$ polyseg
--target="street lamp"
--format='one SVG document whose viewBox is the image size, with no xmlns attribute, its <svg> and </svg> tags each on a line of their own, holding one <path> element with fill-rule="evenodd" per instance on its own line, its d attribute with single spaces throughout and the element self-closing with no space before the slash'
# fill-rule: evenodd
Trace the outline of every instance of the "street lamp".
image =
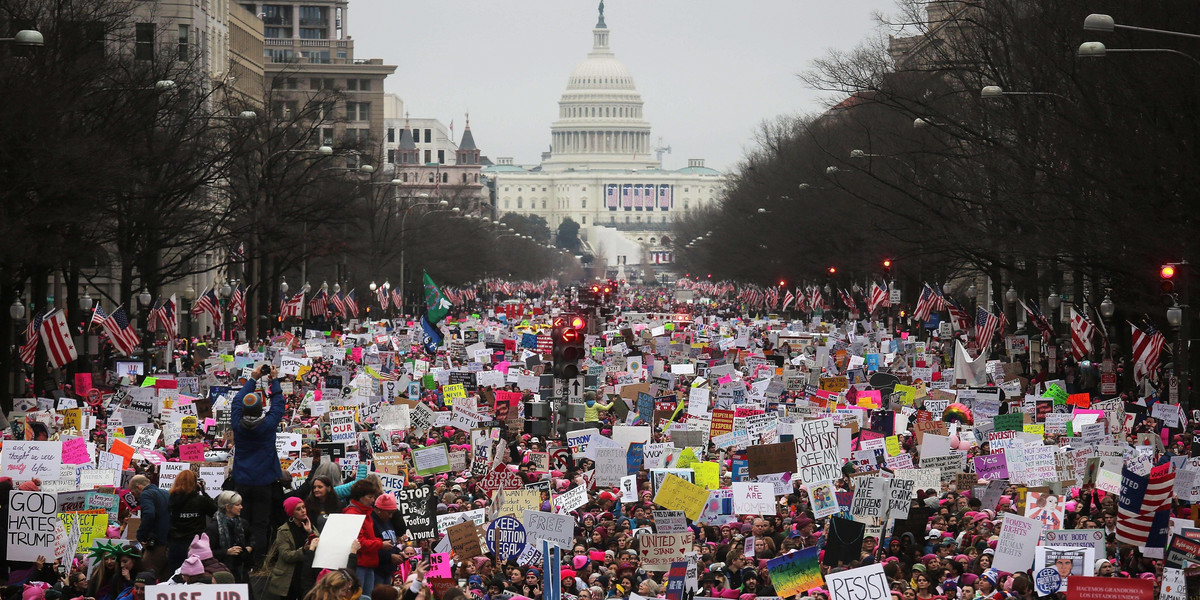
<svg viewBox="0 0 1200 600">
<path fill-rule="evenodd" d="M 141 292 L 139 293 L 138 298 L 140 305 L 144 307 L 149 305 L 152 299 L 151 295 L 146 288 L 142 288 Z"/>
<path fill-rule="evenodd" d="M 26 308 L 18 296 L 10 307 L 10 316 L 15 320 L 19 320 L 23 318 L 26 312 Z"/>
<path fill-rule="evenodd" d="M 223 282 L 219 292 L 223 298 L 229 298 L 232 294 L 232 288 L 228 279 Z"/>
<path fill-rule="evenodd" d="M 286 282 L 286 278 L 281 276 L 281 280 L 280 289 L 281 294 L 287 294 L 289 287 L 288 283 Z"/>
<path fill-rule="evenodd" d="M 1008 304 L 1013 304 L 1017 301 L 1018 295 L 1014 288 L 1010 285 L 1008 289 L 1005 294 L 1005 298 Z"/>
<path fill-rule="evenodd" d="M 1083 27 L 1084 31 L 1105 32 L 1112 32 L 1116 29 L 1122 29 L 1142 32 L 1163 34 L 1194 39 L 1200 39 L 1200 35 L 1196 34 L 1118 24 L 1116 24 L 1114 19 L 1111 15 L 1094 13 L 1088 15 L 1085 19 Z"/>
<path fill-rule="evenodd" d="M 1096 41 L 1089 41 L 1081 44 L 1077 51 L 1077 57 L 1082 58 L 1102 58 L 1106 56 L 1110 53 L 1165 53 L 1177 55 L 1186 58 L 1200 66 L 1200 61 L 1188 54 L 1174 49 L 1164 48 L 1107 48 L 1104 43 Z"/>
<path fill-rule="evenodd" d="M 1105 296 L 1099 307 L 1102 318 L 1107 321 L 1113 317 L 1115 313 L 1115 306 L 1108 292 L 1107 291 Z"/>
<path fill-rule="evenodd" d="M 333 288 L 334 293 L 336 294 L 340 293 L 341 288 L 340 283 L 335 281 Z"/>
<path fill-rule="evenodd" d="M 40 47 L 44 45 L 44 37 L 38 30 L 19 30 L 14 37 L 8 38 L 0 38 L 0 42 L 11 41 L 17 46 L 30 47 Z"/>
<path fill-rule="evenodd" d="M 196 298 L 197 293 L 195 289 L 191 283 L 184 289 L 183 293 L 184 299 L 190 303 Z"/>
<path fill-rule="evenodd" d="M 93 304 L 93 299 L 90 295 L 90 293 L 85 291 L 84 296 L 80 298 L 80 302 L 79 306 L 82 311 L 86 311 L 92 308 Z"/>
<path fill-rule="evenodd" d="M 378 286 L 377 285 L 373 280 L 369 285 L 368 287 L 371 292 L 375 292 L 376 291 Z"/>
<path fill-rule="evenodd" d="M 1166 314 L 1168 324 L 1174 328 L 1179 328 L 1182 323 L 1182 309 L 1177 305 L 1173 305 L 1167 309 Z"/>
<path fill-rule="evenodd" d="M 1057 312 L 1061 305 L 1061 296 L 1057 294 L 1053 288 L 1051 287 L 1049 295 L 1047 299 L 1047 306 L 1053 311 Z"/>
</svg>

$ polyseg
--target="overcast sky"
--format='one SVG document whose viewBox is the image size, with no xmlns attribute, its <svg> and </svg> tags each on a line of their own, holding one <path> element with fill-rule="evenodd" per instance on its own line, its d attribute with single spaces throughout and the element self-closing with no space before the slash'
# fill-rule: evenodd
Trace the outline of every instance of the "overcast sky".
<svg viewBox="0 0 1200 600">
<path fill-rule="evenodd" d="M 666 168 L 683 168 L 688 158 L 705 158 L 708 166 L 723 170 L 733 167 L 751 142 L 754 129 L 764 118 L 820 110 L 821 95 L 805 87 L 795 76 L 831 48 L 850 49 L 875 32 L 874 11 L 890 11 L 895 0 L 609 0 L 604 4 L 612 51 L 630 70 L 644 101 L 644 117 L 652 126 L 651 136 L 673 150 L 663 158 Z M 509 155 L 519 163 L 536 163 L 550 142 L 549 130 L 569 73 L 591 50 L 597 0 L 349 0 L 348 33 L 354 38 L 356 58 L 379 58 L 399 68 L 386 81 L 386 91 L 400 95 L 412 117 L 430 117 L 454 123 L 456 137 L 461 136 L 465 111 L 470 111 L 473 136 L 485 155 L 493 159 Z"/>
</svg>

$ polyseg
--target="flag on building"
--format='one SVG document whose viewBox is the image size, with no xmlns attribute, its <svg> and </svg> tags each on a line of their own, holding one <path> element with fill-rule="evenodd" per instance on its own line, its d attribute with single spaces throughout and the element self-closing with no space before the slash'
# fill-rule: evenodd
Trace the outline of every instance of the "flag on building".
<svg viewBox="0 0 1200 600">
<path fill-rule="evenodd" d="M 938 303 L 936 294 L 929 284 L 925 283 L 912 316 L 919 321 L 927 321 Z"/>
<path fill-rule="evenodd" d="M 290 299 L 284 299 L 281 304 L 280 317 L 284 319 L 291 317 L 301 318 L 304 305 L 304 292 L 300 291 Z"/>
<path fill-rule="evenodd" d="M 1151 325 L 1147 323 L 1147 329 L 1144 331 L 1131 324 L 1132 330 L 1132 356 L 1134 364 L 1134 378 L 1140 384 L 1157 369 L 1161 352 L 1166 343 L 1165 337 Z"/>
<path fill-rule="evenodd" d="M 1089 355 L 1093 349 L 1092 338 L 1097 329 L 1095 325 L 1088 319 L 1084 313 L 1080 312 L 1072 305 L 1071 310 L 1070 325 L 1072 337 L 1072 351 L 1076 360 L 1080 360 Z"/>
<path fill-rule="evenodd" d="M 334 311 L 344 317 L 346 316 L 346 307 L 341 292 L 338 291 L 329 296 L 329 301 Z"/>
<path fill-rule="evenodd" d="M 316 293 L 309 302 L 308 306 L 313 316 L 320 316 L 324 317 L 328 315 L 328 293 L 323 289 Z"/>
<path fill-rule="evenodd" d="M 353 289 L 345 296 L 344 301 L 345 307 L 348 315 L 353 318 L 357 318 L 358 314 L 358 307 L 355 295 L 355 290 Z"/>
<path fill-rule="evenodd" d="M 128 356 L 140 345 L 141 341 L 130 321 L 125 308 L 121 306 L 108 316 L 103 323 L 104 329 L 113 345 L 119 352 Z"/>
<path fill-rule="evenodd" d="M 220 323 L 222 315 L 219 302 L 215 288 L 209 288 L 202 294 L 197 299 L 191 310 L 192 316 L 197 316 L 206 313 L 212 316 L 214 323 Z"/>
<path fill-rule="evenodd" d="M 247 290 L 243 290 L 239 283 L 235 288 L 232 294 L 229 306 L 229 310 L 235 323 L 244 321 L 246 309 L 246 294 Z"/>
<path fill-rule="evenodd" d="M 884 286 L 880 286 L 877 282 L 872 282 L 870 297 L 868 299 L 868 312 L 872 313 L 877 309 L 883 307 L 889 298 L 888 290 Z"/>
<path fill-rule="evenodd" d="M 999 326 L 1001 320 L 981 306 L 977 308 L 975 322 L 975 334 L 977 342 L 981 352 L 990 348 L 993 337 Z"/>
<path fill-rule="evenodd" d="M 98 300 L 93 310 L 93 314 L 88 326 L 88 330 L 97 325 L 102 325 L 107 316 L 106 312 L 103 309 L 101 304 Z"/>
<path fill-rule="evenodd" d="M 403 295 L 398 288 L 391 291 L 391 303 L 394 309 L 399 310 L 403 310 Z"/>
<path fill-rule="evenodd" d="M 946 298 L 947 305 L 946 307 L 954 323 L 960 330 L 967 331 L 971 329 L 973 323 L 970 314 L 962 307 L 960 303 L 952 298 Z"/>
<path fill-rule="evenodd" d="M 1041 333 L 1044 342 L 1048 342 L 1055 337 L 1053 328 L 1049 321 L 1042 312 L 1037 302 L 1031 299 L 1027 305 L 1025 301 L 1020 301 L 1029 321 L 1035 325 Z"/>
<path fill-rule="evenodd" d="M 165 331 L 171 338 L 177 337 L 178 333 L 177 302 L 176 296 L 174 294 L 158 308 L 159 317 L 158 318 L 159 323 L 162 324 Z"/>
<path fill-rule="evenodd" d="M 26 332 L 26 341 L 20 346 L 20 359 L 26 364 L 32 365 L 35 361 L 40 329 L 43 321 L 43 314 L 32 315 L 27 325 Z"/>
</svg>

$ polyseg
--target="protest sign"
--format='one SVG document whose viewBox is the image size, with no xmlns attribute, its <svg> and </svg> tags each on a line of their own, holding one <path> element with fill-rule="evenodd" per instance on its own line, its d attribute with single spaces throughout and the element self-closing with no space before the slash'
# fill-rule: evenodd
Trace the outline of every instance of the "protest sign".
<svg viewBox="0 0 1200 600">
<path fill-rule="evenodd" d="M 7 555 L 9 561 L 34 562 L 39 556 L 52 557 L 55 549 L 58 506 L 55 494 L 29 491 L 11 490 L 9 494 L 9 507 L 6 533 Z"/>
<path fill-rule="evenodd" d="M 526 509 L 523 513 L 522 519 L 527 535 L 534 539 L 545 539 L 562 548 L 570 549 L 572 545 L 574 528 L 574 518 L 569 515 L 563 515 Z"/>
<path fill-rule="evenodd" d="M 484 552 L 479 541 L 479 527 L 474 521 L 468 520 L 452 526 L 446 530 L 451 545 L 456 555 L 462 559 L 467 559 L 477 556 L 482 556 Z"/>
<path fill-rule="evenodd" d="M 735 513 L 741 515 L 762 515 L 771 516 L 775 515 L 774 488 L 772 484 L 765 483 L 733 482 L 732 484 Z"/>
<path fill-rule="evenodd" d="M 909 510 L 912 504 L 913 489 L 916 482 L 910 479 L 895 477 L 889 481 L 888 488 L 888 501 L 887 514 L 890 519 L 907 519 L 909 514 Z"/>
<path fill-rule="evenodd" d="M 675 510 L 654 510 L 653 512 L 655 529 L 657 533 L 682 533 L 687 531 L 687 522 L 685 514 L 681 511 Z"/>
<path fill-rule="evenodd" d="M 640 557 L 642 568 L 648 571 L 667 571 L 673 561 L 683 560 L 685 552 L 690 551 L 694 536 L 692 532 L 665 534 L 644 533 L 638 538 L 640 546 Z"/>
<path fill-rule="evenodd" d="M 1013 514 L 1006 514 L 999 534 L 1000 538 L 995 551 L 993 567 L 999 570 L 1013 572 L 1024 571 L 1030 568 L 1033 562 L 1033 556 L 1028 550 L 1037 546 L 1043 527 L 1040 521 Z"/>
<path fill-rule="evenodd" d="M 57 441 L 22 441 L 6 440 L 0 453 L 0 476 L 11 477 L 16 484 L 36 478 L 46 481 L 59 479 L 60 467 L 63 463 L 62 456 L 62 443 Z"/>
<path fill-rule="evenodd" d="M 338 443 L 347 443 L 354 442 L 356 438 L 353 410 L 341 410 L 328 413 L 330 428 L 330 441 Z"/>
<path fill-rule="evenodd" d="M 796 449 L 797 459 L 795 471 L 799 474 L 802 482 L 806 485 L 821 481 L 831 481 L 841 478 L 841 462 L 838 451 L 838 435 L 831 419 L 821 419 L 816 421 L 807 421 L 800 424 L 800 429 L 796 434 Z"/>
<path fill-rule="evenodd" d="M 525 528 L 521 521 L 513 517 L 503 516 L 491 522 L 487 530 L 487 540 L 490 550 L 495 553 L 499 560 L 504 561 L 517 558 L 522 552 L 526 544 L 527 536 Z"/>
<path fill-rule="evenodd" d="M 868 523 L 873 519 L 882 519 L 885 515 L 886 503 L 890 489 L 888 481 L 881 477 L 865 476 L 854 479 L 856 488 L 854 492 L 851 508 L 851 514 L 857 518 L 866 519 Z"/>
<path fill-rule="evenodd" d="M 1073 576 L 1067 590 L 1067 600 L 1153 600 L 1155 596 L 1155 581 L 1146 579 L 1090 576 Z"/>
<path fill-rule="evenodd" d="M 247 584 L 191 584 L 186 587 L 186 593 L 177 585 L 169 582 L 169 584 L 145 586 L 144 600 L 250 600 L 250 595 Z"/>
<path fill-rule="evenodd" d="M 431 487 L 424 486 L 413 489 L 406 489 L 395 492 L 396 499 L 401 517 L 406 526 L 409 537 L 414 540 L 423 540 L 436 539 L 436 531 L 434 517 L 436 513 L 432 502 L 433 496 Z"/>
<path fill-rule="evenodd" d="M 654 499 L 655 503 L 668 509 L 681 510 L 692 520 L 698 518 L 703 509 L 708 497 L 708 490 L 687 481 L 673 474 L 666 474 L 662 480 Z"/>
<path fill-rule="evenodd" d="M 825 575 L 825 582 L 830 592 L 830 600 L 885 600 L 890 598 L 891 594 L 886 575 L 881 564 L 876 563 L 871 565 Z"/>
<path fill-rule="evenodd" d="M 424 476 L 451 471 L 448 450 L 446 444 L 438 444 L 430 447 L 413 449 L 412 454 L 417 474 Z"/>
<path fill-rule="evenodd" d="M 749 477 L 755 477 L 759 475 L 777 473 L 794 470 L 797 463 L 797 442 L 784 442 L 775 444 L 751 445 L 747 447 L 746 452 L 749 463 Z"/>
<path fill-rule="evenodd" d="M 990 480 L 997 479 L 1003 479 L 1008 477 L 1007 462 L 1004 453 L 975 456 L 974 461 L 975 471 L 979 478 Z"/>
<path fill-rule="evenodd" d="M 314 555 L 313 562 L 313 568 L 341 569 L 347 566 L 349 558 L 352 554 L 351 546 L 358 536 L 365 516 L 339 513 L 328 515 L 326 525 Z"/>
<path fill-rule="evenodd" d="M 809 547 L 768 561 L 767 566 L 775 592 L 779 597 L 784 598 L 795 596 L 810 589 L 822 587 L 824 582 L 820 572 L 820 566 L 818 562 L 819 547 Z"/>
</svg>

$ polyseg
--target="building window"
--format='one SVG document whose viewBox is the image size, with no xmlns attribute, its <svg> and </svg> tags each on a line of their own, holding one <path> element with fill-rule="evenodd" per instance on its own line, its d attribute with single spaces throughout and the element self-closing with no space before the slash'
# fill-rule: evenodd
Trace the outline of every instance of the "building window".
<svg viewBox="0 0 1200 600">
<path fill-rule="evenodd" d="M 387 128 L 387 143 L 395 143 L 395 128 Z"/>
<path fill-rule="evenodd" d="M 272 105 L 272 112 L 276 119 L 281 120 L 287 120 L 296 118 L 299 108 L 298 101 L 274 101 Z"/>
<path fill-rule="evenodd" d="M 440 164 L 444 164 L 445 162 L 445 151 L 443 150 L 438 150 L 437 154 L 438 160 L 436 161 Z"/>
<path fill-rule="evenodd" d="M 387 161 L 390 165 L 395 163 L 395 150 L 390 148 L 387 152 Z"/>
<path fill-rule="evenodd" d="M 321 135 L 322 145 L 328 146 L 332 146 L 334 142 L 334 132 L 333 128 L 321 128 Z"/>
<path fill-rule="evenodd" d="M 586 225 L 587 223 L 587 217 L 588 216 L 585 215 L 581 216 L 582 222 L 582 224 Z"/>
<path fill-rule="evenodd" d="M 542 201 L 542 208 L 544 211 L 547 207 L 547 201 L 548 200 L 544 199 Z"/>
<path fill-rule="evenodd" d="M 504 201 L 504 206 L 505 210 L 508 210 L 510 206 L 509 201 L 507 198 Z"/>
<path fill-rule="evenodd" d="M 346 90 L 351 91 L 357 91 L 357 84 L 358 80 L 354 79 L 346 79 Z"/>
<path fill-rule="evenodd" d="M 180 24 L 178 27 L 179 40 L 178 38 L 178 61 L 187 61 L 189 53 L 190 25 Z"/>
<path fill-rule="evenodd" d="M 630 217 L 631 216 L 627 215 L 625 217 L 625 223 L 630 223 Z"/>
<path fill-rule="evenodd" d="M 371 79 L 359 79 L 358 89 L 361 91 L 371 91 Z"/>
<path fill-rule="evenodd" d="M 688 200 L 685 199 L 683 202 L 683 209 L 686 210 L 688 209 Z"/>
<path fill-rule="evenodd" d="M 154 54 L 155 28 L 155 23 L 137 23 L 135 27 L 136 38 L 135 41 L 135 58 L 141 60 L 154 60 Z"/>
<path fill-rule="evenodd" d="M 355 121 L 370 121 L 370 110 L 371 106 L 370 103 L 364 102 L 347 102 L 346 104 L 348 120 Z"/>
<path fill-rule="evenodd" d="M 587 207 L 587 202 L 586 198 L 582 198 L 581 201 L 581 208 L 586 209 Z"/>
<path fill-rule="evenodd" d="M 431 162 L 432 162 L 432 157 L 431 150 L 425 150 L 424 153 L 424 163 L 427 164 Z"/>
<path fill-rule="evenodd" d="M 610 223 L 615 223 L 615 216 L 611 215 L 610 216 Z"/>
<path fill-rule="evenodd" d="M 522 197 L 518 197 L 517 202 L 517 208 L 522 210 L 523 206 L 523 199 Z"/>
<path fill-rule="evenodd" d="M 290 37 L 290 30 L 279 27 L 264 27 L 264 37 L 270 39 L 286 38 Z"/>
<path fill-rule="evenodd" d="M 427 128 L 428 129 L 424 129 L 424 139 L 425 143 L 431 143 L 432 141 L 432 130 Z"/>
</svg>

